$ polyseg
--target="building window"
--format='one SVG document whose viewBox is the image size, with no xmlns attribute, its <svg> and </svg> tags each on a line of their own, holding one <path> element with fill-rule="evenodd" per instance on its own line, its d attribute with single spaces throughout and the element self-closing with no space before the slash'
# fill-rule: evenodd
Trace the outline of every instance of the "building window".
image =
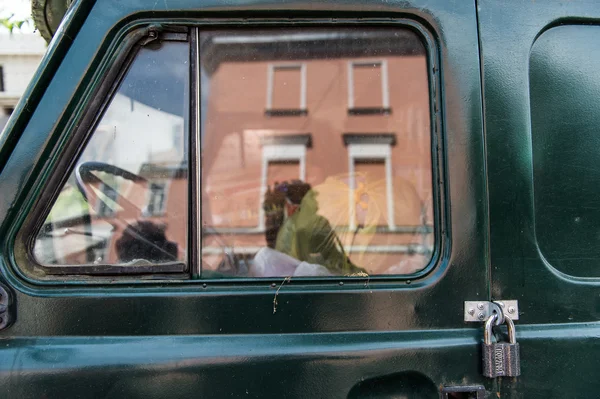
<svg viewBox="0 0 600 399">
<path fill-rule="evenodd" d="M 389 101 L 388 69 L 386 60 L 372 60 L 368 61 L 350 61 L 348 64 L 348 113 L 352 115 L 387 114 L 391 113 Z"/>
<path fill-rule="evenodd" d="M 150 183 L 149 188 L 149 198 L 148 203 L 145 214 L 148 216 L 159 216 L 164 215 L 166 208 L 166 200 L 167 192 L 166 188 L 167 184 L 165 183 Z"/>
<path fill-rule="evenodd" d="M 269 64 L 268 69 L 267 84 L 266 113 L 269 116 L 298 116 L 307 114 L 306 99 L 306 66 L 303 62 L 302 64 Z"/>
<path fill-rule="evenodd" d="M 118 189 L 114 188 L 110 185 L 103 183 L 101 183 L 97 201 L 98 217 L 112 217 L 116 214 L 116 210 L 118 195 Z"/>
<path fill-rule="evenodd" d="M 0 92 L 4 92 L 5 90 L 4 73 L 3 66 L 0 65 Z"/>
<path fill-rule="evenodd" d="M 304 181 L 306 180 L 306 149 L 312 145 L 311 134 L 303 134 L 301 135 L 279 136 L 272 136 L 263 138 L 262 147 L 261 186 L 260 192 L 259 227 L 261 231 L 265 229 L 264 210 L 262 206 L 263 199 L 267 191 L 269 183 L 275 183 L 274 179 L 281 177 L 283 181 L 290 179 L 292 173 L 297 169 L 297 173 L 294 178 Z"/>
<path fill-rule="evenodd" d="M 384 200 L 382 214 L 389 230 L 395 230 L 393 187 L 391 149 L 396 142 L 394 134 L 344 134 L 343 139 L 348 151 L 348 169 L 350 177 L 349 182 L 349 224 L 350 230 L 355 230 L 362 222 L 360 212 L 361 202 L 365 199 L 361 198 L 359 176 L 358 171 L 364 168 L 371 169 L 371 176 L 376 175 L 384 176 L 385 184 L 382 196 Z"/>
<path fill-rule="evenodd" d="M 384 158 L 359 158 L 354 161 L 354 169 L 351 178 L 353 179 L 354 195 L 353 197 L 355 205 L 352 209 L 355 211 L 355 215 L 350 214 L 354 219 L 354 225 L 358 227 L 375 226 L 384 228 L 388 228 L 387 203 L 387 191 L 386 166 Z M 377 208 L 375 212 L 370 209 L 372 206 Z"/>
</svg>

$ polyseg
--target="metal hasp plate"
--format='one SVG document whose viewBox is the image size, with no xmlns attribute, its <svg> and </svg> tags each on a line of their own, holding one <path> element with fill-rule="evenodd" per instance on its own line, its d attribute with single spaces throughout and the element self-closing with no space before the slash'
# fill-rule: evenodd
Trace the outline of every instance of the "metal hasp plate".
<svg viewBox="0 0 600 399">
<path fill-rule="evenodd" d="M 13 318 L 11 312 L 11 298 L 10 293 L 6 287 L 2 284 L 0 284 L 0 330 L 4 329 L 8 327 L 12 324 Z"/>
<path fill-rule="evenodd" d="M 519 320 L 518 300 L 501 300 L 492 302 L 486 301 L 464 301 L 464 322 L 483 322 L 487 320 L 497 306 L 502 310 L 504 317 L 508 317 L 512 320 Z"/>
</svg>

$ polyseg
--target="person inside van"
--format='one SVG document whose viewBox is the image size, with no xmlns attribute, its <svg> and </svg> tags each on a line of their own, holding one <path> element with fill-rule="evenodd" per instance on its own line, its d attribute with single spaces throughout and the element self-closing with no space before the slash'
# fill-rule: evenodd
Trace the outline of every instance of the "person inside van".
<svg viewBox="0 0 600 399">
<path fill-rule="evenodd" d="M 274 248 L 279 254 L 267 249 L 259 251 L 255 258 L 257 264 L 265 263 L 263 258 L 268 255 L 272 264 L 276 263 L 283 273 L 278 275 L 322 275 L 326 274 L 335 275 L 348 275 L 358 273 L 365 273 L 365 270 L 353 264 L 346 254 L 342 244 L 328 220 L 318 213 L 317 192 L 307 183 L 300 180 L 294 180 L 290 182 L 276 183 L 273 191 L 269 190 L 270 198 L 278 199 L 277 203 L 282 204 L 283 222 L 282 227 L 272 226 L 267 231 L 267 242 L 271 241 L 276 228 L 277 232 Z M 302 262 L 299 266 L 294 260 Z M 283 257 L 278 254 L 288 255 Z M 300 267 L 300 270 L 293 269 Z"/>
<path fill-rule="evenodd" d="M 126 227 L 121 236 L 116 242 L 116 249 L 120 263 L 125 263 L 146 264 L 176 262 L 178 257 L 178 250 L 177 243 L 168 240 L 165 233 L 165 226 L 154 223 L 150 221 L 138 221 L 133 224 Z"/>
</svg>

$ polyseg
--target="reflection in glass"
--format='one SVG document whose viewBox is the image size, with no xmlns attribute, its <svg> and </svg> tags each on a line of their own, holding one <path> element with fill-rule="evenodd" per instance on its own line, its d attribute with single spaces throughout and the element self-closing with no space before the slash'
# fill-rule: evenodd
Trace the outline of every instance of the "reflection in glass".
<svg viewBox="0 0 600 399">
<path fill-rule="evenodd" d="M 153 42 L 139 51 L 91 137 L 51 210 L 35 242 L 34 254 L 38 262 L 47 265 L 101 265 L 110 264 L 145 265 L 186 261 L 187 243 L 187 124 L 189 65 L 189 44 L 182 42 Z"/>
<path fill-rule="evenodd" d="M 202 277 L 238 276 L 244 277 L 410 274 L 425 268 L 431 258 L 433 243 L 432 172 L 430 106 L 426 51 L 418 36 L 409 30 L 368 29 L 239 31 L 201 32 L 202 182 Z"/>
</svg>

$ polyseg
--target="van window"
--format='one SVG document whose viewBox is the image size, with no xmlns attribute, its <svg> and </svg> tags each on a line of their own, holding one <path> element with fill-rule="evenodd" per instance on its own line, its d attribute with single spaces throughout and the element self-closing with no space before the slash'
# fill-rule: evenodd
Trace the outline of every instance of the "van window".
<svg viewBox="0 0 600 399">
<path fill-rule="evenodd" d="M 202 216 L 201 248 L 202 276 L 267 277 L 280 276 L 381 275 L 408 275 L 422 270 L 430 261 L 434 247 L 433 239 L 432 158 L 429 83 L 426 50 L 418 35 L 407 29 L 341 29 L 324 29 L 245 31 L 204 31 L 200 33 L 201 98 L 203 120 L 200 127 L 202 138 L 201 192 Z"/>
<path fill-rule="evenodd" d="M 535 231 L 540 251 L 551 266 L 569 275 L 584 277 L 600 277 L 600 179 L 600 134 L 600 81 L 598 72 L 600 68 L 600 26 L 573 25 L 552 28 L 542 34 L 534 44 L 530 57 L 530 81 L 534 195 L 535 199 Z"/>
<path fill-rule="evenodd" d="M 36 260 L 43 265 L 51 267 L 65 265 L 151 265 L 187 262 L 188 176 L 187 114 L 189 98 L 189 44 L 184 42 L 165 42 L 157 41 L 141 47 L 121 82 L 61 190 L 35 241 L 34 254 Z"/>
<path fill-rule="evenodd" d="M 34 255 L 39 264 L 52 268 L 63 266 L 119 267 L 119 273 L 187 272 L 193 278 L 412 275 L 429 265 L 434 249 L 434 229 L 431 108 L 427 52 L 419 36 L 409 29 L 337 29 L 202 31 L 198 33 L 199 55 L 190 61 L 190 43 L 158 40 L 142 46 L 100 117 L 35 240 Z M 190 211 L 201 217 L 191 217 L 198 233 L 198 263 L 187 269 Z M 197 178 L 188 179 L 188 158 L 198 164 Z M 189 86 L 190 70 L 199 76 L 199 89 Z M 198 110 L 189 107 L 198 94 Z M 190 202 L 190 191 L 199 195 Z M 187 143 L 198 134 L 193 147 Z M 190 89 L 200 91 L 190 97 Z M 172 269 L 174 263 L 185 268 Z"/>
</svg>

